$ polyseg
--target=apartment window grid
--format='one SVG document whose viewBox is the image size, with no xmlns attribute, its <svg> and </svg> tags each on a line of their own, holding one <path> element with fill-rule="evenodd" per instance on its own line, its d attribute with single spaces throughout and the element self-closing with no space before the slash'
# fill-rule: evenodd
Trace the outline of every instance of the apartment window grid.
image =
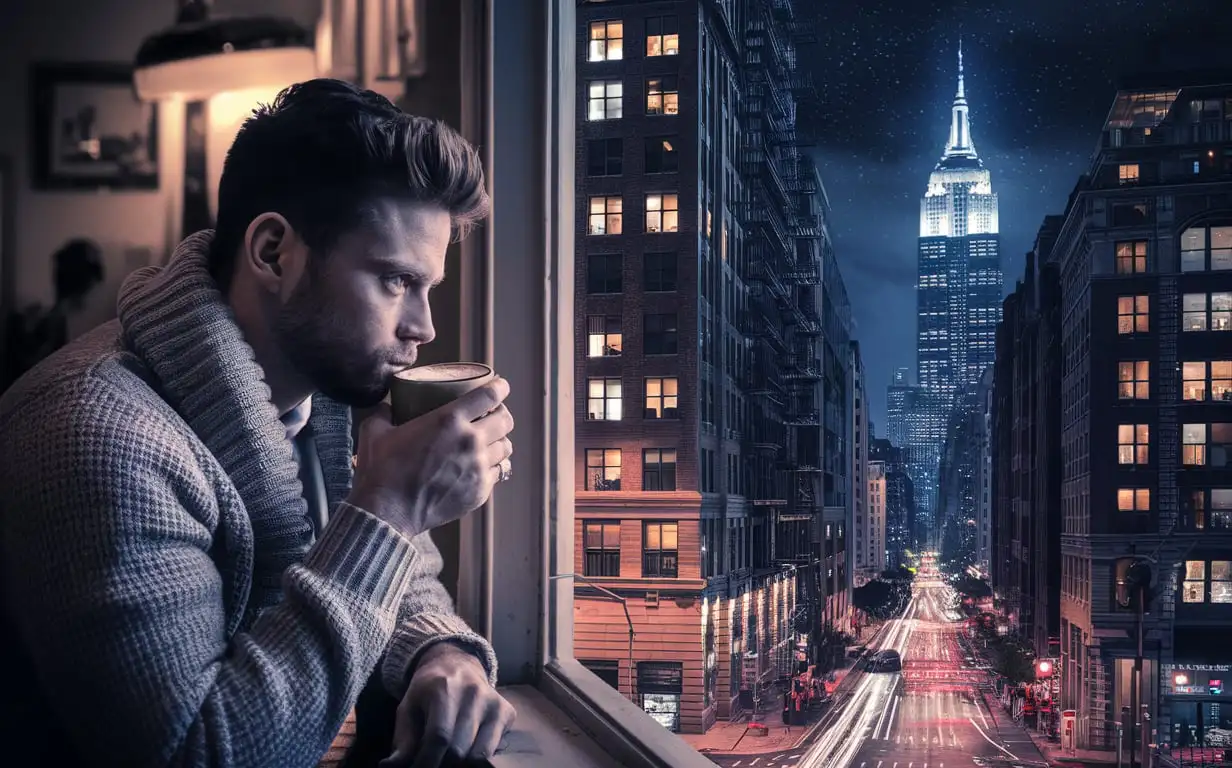
<svg viewBox="0 0 1232 768">
<path fill-rule="evenodd" d="M 590 491 L 621 491 L 622 457 L 620 449 L 614 448 L 586 449 L 586 471 L 584 489 Z"/>
<path fill-rule="evenodd" d="M 677 315 L 673 313 L 646 313 L 643 320 L 643 354 L 648 355 L 673 355 L 678 353 L 678 342 Z"/>
<path fill-rule="evenodd" d="M 677 254 L 673 252 L 646 252 L 643 257 L 643 289 L 647 292 L 673 292 L 677 290 Z"/>
<path fill-rule="evenodd" d="M 1137 184 L 1140 179 L 1140 168 L 1138 164 L 1120 164 L 1118 171 L 1118 180 L 1121 185 L 1130 185 Z"/>
<path fill-rule="evenodd" d="M 1181 272 L 1217 271 L 1232 270 L 1232 224 L 1222 226 L 1206 226 L 1189 228 L 1181 234 Z"/>
<path fill-rule="evenodd" d="M 646 21 L 646 57 L 652 57 L 679 54 L 679 34 L 677 17 L 673 16 L 650 17 Z"/>
<path fill-rule="evenodd" d="M 587 419 L 594 421 L 619 421 L 622 417 L 622 383 L 620 378 L 589 378 L 588 383 L 587 408 Z"/>
<path fill-rule="evenodd" d="M 1118 364 L 1118 397 L 1122 400 L 1145 400 L 1150 398 L 1150 361 L 1123 361 Z"/>
<path fill-rule="evenodd" d="M 1151 491 L 1145 488 L 1120 488 L 1117 493 L 1118 511 L 1126 513 L 1150 513 Z"/>
<path fill-rule="evenodd" d="M 679 207 L 678 194 L 646 194 L 645 201 L 645 227 L 647 233 L 673 233 L 678 231 L 679 221 Z"/>
<path fill-rule="evenodd" d="M 617 294 L 622 292 L 623 286 L 623 256 L 618 253 L 598 253 L 587 255 L 587 294 Z"/>
<path fill-rule="evenodd" d="M 583 524 L 584 566 L 583 575 L 593 577 L 620 577 L 620 521 L 588 521 Z"/>
<path fill-rule="evenodd" d="M 588 235 L 617 235 L 622 234 L 623 224 L 623 199 L 618 196 L 596 196 L 590 198 L 588 217 Z"/>
<path fill-rule="evenodd" d="M 1182 425 L 1182 463 L 1187 466 L 1204 466 L 1214 468 L 1224 468 L 1232 466 L 1232 423 L 1187 423 Z"/>
<path fill-rule="evenodd" d="M 677 139 L 673 137 L 652 137 L 644 140 L 644 168 L 646 173 L 651 174 L 679 172 L 679 152 L 676 146 Z"/>
<path fill-rule="evenodd" d="M 1150 328 L 1149 315 L 1150 299 L 1149 295 L 1118 296 L 1118 334 L 1124 335 L 1148 333 Z"/>
<path fill-rule="evenodd" d="M 620 316 L 591 315 L 587 317 L 587 357 L 594 358 L 620 356 L 622 351 L 622 333 Z"/>
<path fill-rule="evenodd" d="M 1213 292 L 1211 293 L 1187 293 L 1182 295 L 1182 330 L 1186 332 L 1232 331 L 1232 292 Z"/>
<path fill-rule="evenodd" d="M 598 121 L 618 119 L 623 118 L 623 83 L 619 80 L 599 80 L 588 83 L 588 104 L 587 117 L 588 121 Z"/>
<path fill-rule="evenodd" d="M 623 59 L 623 22 L 616 20 L 609 21 L 595 21 L 590 24 L 589 33 L 588 61 L 593 62 L 613 61 Z"/>
<path fill-rule="evenodd" d="M 645 400 L 644 416 L 648 419 L 678 419 L 678 379 L 674 377 L 647 377 L 644 384 Z"/>
<path fill-rule="evenodd" d="M 677 453 L 675 449 L 663 448 L 649 448 L 643 450 L 643 491 L 676 491 L 676 473 Z"/>
<path fill-rule="evenodd" d="M 1149 443 L 1150 429 L 1148 424 L 1120 424 L 1118 428 L 1118 463 L 1122 465 L 1145 465 L 1149 463 Z"/>
<path fill-rule="evenodd" d="M 643 531 L 643 577 L 678 578 L 678 523 L 646 522 Z"/>
<path fill-rule="evenodd" d="M 1182 363 L 1182 400 L 1200 402 L 1206 401 L 1215 402 L 1232 402 L 1232 359 L 1223 361 L 1187 361 Z"/>
<path fill-rule="evenodd" d="M 1199 603 L 1226 604 L 1232 603 L 1232 561 L 1222 560 L 1187 560 L 1185 564 L 1184 578 L 1182 584 L 1182 598 L 1184 603 Z"/>
<path fill-rule="evenodd" d="M 658 115 L 674 116 L 679 114 L 679 92 L 678 77 L 674 75 L 664 75 L 648 78 L 646 82 L 646 114 L 651 116 Z"/>
<path fill-rule="evenodd" d="M 1116 270 L 1118 274 L 1141 274 L 1147 272 L 1147 251 L 1148 243 L 1144 240 L 1117 242 L 1115 246 L 1116 252 Z"/>
<path fill-rule="evenodd" d="M 615 176 L 621 175 L 623 171 L 623 140 L 619 138 L 607 138 L 603 139 L 595 139 L 587 141 L 587 174 L 592 177 Z"/>
</svg>

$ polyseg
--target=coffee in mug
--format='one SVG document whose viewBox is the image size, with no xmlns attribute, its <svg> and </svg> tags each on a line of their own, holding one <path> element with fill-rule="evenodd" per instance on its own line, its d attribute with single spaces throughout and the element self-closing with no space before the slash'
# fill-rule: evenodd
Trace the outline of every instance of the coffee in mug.
<svg viewBox="0 0 1232 768">
<path fill-rule="evenodd" d="M 480 363 L 457 362 L 432 364 L 414 367 L 398 372 L 391 381 L 390 396 L 393 423 L 397 425 L 414 419 L 449 403 L 492 380 L 495 374 L 490 366 Z"/>
</svg>

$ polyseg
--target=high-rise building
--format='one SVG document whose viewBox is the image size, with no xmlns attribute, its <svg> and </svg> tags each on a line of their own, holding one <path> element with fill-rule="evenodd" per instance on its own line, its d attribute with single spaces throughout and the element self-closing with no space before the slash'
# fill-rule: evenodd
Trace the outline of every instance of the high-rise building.
<svg viewBox="0 0 1232 768">
<path fill-rule="evenodd" d="M 936 497 L 941 446 L 949 431 L 954 395 L 978 384 L 985 369 L 992 364 L 995 351 L 995 327 L 1000 318 L 1002 281 L 1000 261 L 998 198 L 992 187 L 990 173 L 978 155 L 971 136 L 961 46 L 958 56 L 958 87 L 952 107 L 950 135 L 942 156 L 929 177 L 928 187 L 921 201 L 917 298 L 917 374 L 923 392 L 921 427 L 924 433 L 917 438 L 908 437 L 907 445 L 921 444 L 921 477 L 916 477 L 917 503 L 923 515 L 932 515 L 935 533 L 942 525 Z M 924 446 L 935 446 L 929 453 Z"/>
<path fill-rule="evenodd" d="M 1051 256 L 1059 284 L 1059 327 L 1050 343 L 1060 367 L 1058 438 L 1015 460 L 1039 467 L 1049 451 L 1060 457 L 1060 707 L 1076 711 L 1078 747 L 1113 750 L 1123 730 L 1127 752 L 1140 743 L 1224 746 L 1232 723 L 1232 649 L 1220 629 L 1232 625 L 1232 75 L 1225 72 L 1175 73 L 1125 80 L 1118 88 L 1090 166 L 1071 197 Z M 1150 575 L 1145 602 L 1138 587 Z M 999 551 L 1003 532 L 993 529 Z"/>
<path fill-rule="evenodd" d="M 935 415 L 930 409 L 927 390 L 911 384 L 908 368 L 897 368 L 894 373 L 892 382 L 887 389 L 887 406 L 888 434 L 890 442 L 900 449 L 903 471 L 912 479 L 913 489 L 919 488 L 919 495 L 932 499 L 935 492 L 938 449 L 936 431 L 930 424 Z M 934 538 L 931 507 L 917 507 L 913 504 L 912 515 L 908 531 L 908 548 L 926 549 Z"/>
<path fill-rule="evenodd" d="M 887 467 L 883 461 L 870 461 L 868 465 L 868 493 L 867 522 L 865 527 L 866 553 L 863 564 L 866 581 L 877 578 L 886 568 L 887 560 L 886 529 L 887 507 Z"/>
<path fill-rule="evenodd" d="M 1013 629 L 1029 641 L 1039 657 L 1051 656 L 1050 649 L 1059 632 L 1061 485 L 1060 453 L 1047 448 L 1058 443 L 1061 408 L 1060 311 L 1059 269 L 1049 260 L 1063 221 L 1059 216 L 1048 216 L 1039 231 L 1032 251 L 1027 254 L 1025 273 L 1004 303 L 1004 318 L 998 328 L 997 361 L 994 367 L 994 498 L 992 587 Z"/>
<path fill-rule="evenodd" d="M 868 476 L 869 464 L 870 423 L 865 374 L 858 344 L 855 340 L 851 344 L 853 395 L 853 419 L 852 430 L 853 438 L 851 480 L 852 494 L 852 516 L 849 528 L 853 542 L 851 549 L 854 559 L 851 571 L 852 586 L 861 586 L 876 575 L 870 575 L 870 561 L 872 524 L 869 504 L 870 480 Z"/>
<path fill-rule="evenodd" d="M 825 191 L 796 123 L 797 101 L 810 96 L 807 73 L 796 71 L 794 44 L 809 34 L 807 20 L 794 17 L 790 0 L 667 1 L 578 3 L 576 223 L 577 421 L 575 656 L 671 730 L 700 733 L 716 720 L 777 706 L 778 682 L 795 671 L 797 649 L 848 605 L 845 587 L 850 445 L 849 364 L 850 309 L 831 245 Z M 630 649 L 626 607 L 637 639 Z"/>
<path fill-rule="evenodd" d="M 907 472 L 903 457 L 904 451 L 885 439 L 872 439 L 870 443 L 869 458 L 884 465 L 886 490 L 885 514 L 886 565 L 889 569 L 908 564 L 908 552 L 913 550 L 911 532 L 914 526 L 914 490 L 912 481 Z"/>
<path fill-rule="evenodd" d="M 995 373 L 994 368 L 988 368 L 985 373 L 981 388 L 983 399 L 980 406 L 979 462 L 976 485 L 978 495 L 976 525 L 976 541 L 974 565 L 979 578 L 990 579 L 992 558 L 992 521 L 994 506 L 992 489 L 993 479 L 993 453 L 994 389 Z"/>
</svg>

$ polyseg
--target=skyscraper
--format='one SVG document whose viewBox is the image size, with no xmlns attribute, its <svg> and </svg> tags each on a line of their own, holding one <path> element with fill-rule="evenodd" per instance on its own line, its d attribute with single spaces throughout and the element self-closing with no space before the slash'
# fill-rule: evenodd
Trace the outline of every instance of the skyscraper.
<svg viewBox="0 0 1232 768">
<path fill-rule="evenodd" d="M 968 103 L 966 99 L 962 51 L 960 45 L 957 93 L 953 102 L 949 138 L 942 156 L 931 174 L 921 207 L 918 261 L 917 312 L 918 319 L 917 368 L 919 384 L 923 389 L 921 435 L 909 436 L 908 443 L 938 446 L 930 455 L 917 458 L 926 464 L 922 477 L 916 477 L 918 506 L 923 515 L 936 514 L 937 466 L 940 443 L 945 439 L 954 393 L 979 382 L 983 371 L 992 364 L 995 352 L 995 325 L 999 322 L 1002 279 L 1000 260 L 998 198 L 992 187 L 990 174 L 977 154 L 970 132 Z"/>
</svg>

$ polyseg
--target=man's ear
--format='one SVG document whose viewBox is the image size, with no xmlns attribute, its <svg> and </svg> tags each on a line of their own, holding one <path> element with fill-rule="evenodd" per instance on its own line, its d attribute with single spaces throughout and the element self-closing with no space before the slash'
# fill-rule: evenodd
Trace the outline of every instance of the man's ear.
<svg viewBox="0 0 1232 768">
<path fill-rule="evenodd" d="M 299 271 L 290 262 L 294 259 L 293 246 L 297 239 L 295 232 L 285 217 L 278 213 L 268 212 L 257 216 L 250 223 L 245 234 L 243 251 L 241 255 L 242 268 L 250 273 L 261 288 L 271 293 L 280 294 L 285 290 L 284 284 L 289 275 Z"/>
</svg>

